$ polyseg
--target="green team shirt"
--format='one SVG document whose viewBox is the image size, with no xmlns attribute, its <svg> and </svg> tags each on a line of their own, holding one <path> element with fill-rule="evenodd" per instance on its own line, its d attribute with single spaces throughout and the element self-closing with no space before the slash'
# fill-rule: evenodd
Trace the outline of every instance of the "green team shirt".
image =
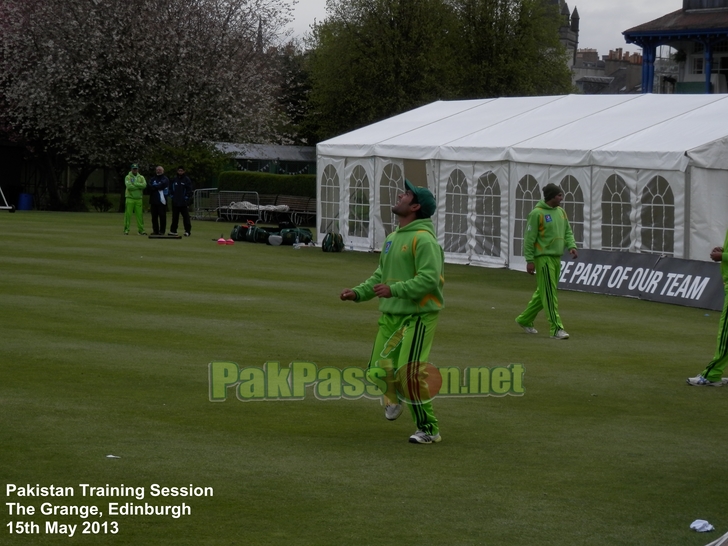
<svg viewBox="0 0 728 546">
<path fill-rule="evenodd" d="M 373 288 L 376 284 L 388 284 L 392 293 L 392 298 L 379 298 L 379 310 L 384 313 L 399 315 L 405 315 L 440 311 L 444 306 L 443 292 L 444 278 L 444 253 L 437 241 L 431 219 L 420 219 L 412 222 L 403 228 L 398 228 L 386 238 L 380 255 L 379 266 L 371 277 L 353 289 L 358 302 L 372 300 L 375 296 Z"/>
<path fill-rule="evenodd" d="M 138 173 L 135 177 L 130 171 L 125 178 L 125 197 L 133 199 L 142 199 L 143 195 L 143 190 L 147 184 L 144 176 Z"/>
<path fill-rule="evenodd" d="M 524 244 L 524 257 L 528 263 L 533 262 L 535 257 L 542 256 L 562 256 L 565 247 L 571 249 L 577 246 L 565 211 L 560 207 L 549 207 L 542 198 L 528 216 Z"/>
</svg>

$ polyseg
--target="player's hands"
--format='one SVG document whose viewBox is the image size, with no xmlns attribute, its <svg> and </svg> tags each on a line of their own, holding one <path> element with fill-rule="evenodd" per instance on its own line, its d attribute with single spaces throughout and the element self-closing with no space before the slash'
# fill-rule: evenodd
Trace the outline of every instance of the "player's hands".
<svg viewBox="0 0 728 546">
<path fill-rule="evenodd" d="M 533 262 L 529 262 L 528 264 L 527 262 L 527 267 L 526 269 L 528 274 L 534 275 L 535 273 L 535 265 Z"/>
<path fill-rule="evenodd" d="M 570 255 L 571 253 L 572 259 L 577 259 L 578 257 L 578 253 L 576 248 L 573 248 L 569 250 Z"/>
<path fill-rule="evenodd" d="M 356 294 L 353 290 L 349 289 L 344 289 L 341 293 L 339 298 L 343 301 L 348 301 L 346 300 L 355 301 L 356 299 Z"/>
<path fill-rule="evenodd" d="M 391 290 L 389 286 L 385 284 L 376 284 L 373 288 L 375 295 L 381 298 L 391 298 L 392 296 Z"/>
<path fill-rule="evenodd" d="M 711 252 L 710 256 L 713 261 L 717 262 L 721 262 L 722 260 L 723 249 L 718 247 L 717 247 Z"/>
</svg>

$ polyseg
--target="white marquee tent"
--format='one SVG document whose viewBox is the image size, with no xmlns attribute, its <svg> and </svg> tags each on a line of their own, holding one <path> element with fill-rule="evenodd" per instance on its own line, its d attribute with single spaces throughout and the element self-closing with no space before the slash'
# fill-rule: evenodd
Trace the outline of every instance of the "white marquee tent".
<svg viewBox="0 0 728 546">
<path fill-rule="evenodd" d="M 449 262 L 524 269 L 523 234 L 526 216 L 541 197 L 541 187 L 553 181 L 565 191 L 565 204 L 579 247 L 603 250 L 643 252 L 705 261 L 711 249 L 723 241 L 728 220 L 728 95 L 646 95 L 520 97 L 462 101 L 439 101 L 322 142 L 317 147 L 319 241 L 328 230 L 340 231 L 349 247 L 359 250 L 377 250 L 396 224 L 390 210 L 406 176 L 419 185 L 427 184 L 439 202 L 433 221 Z"/>
</svg>

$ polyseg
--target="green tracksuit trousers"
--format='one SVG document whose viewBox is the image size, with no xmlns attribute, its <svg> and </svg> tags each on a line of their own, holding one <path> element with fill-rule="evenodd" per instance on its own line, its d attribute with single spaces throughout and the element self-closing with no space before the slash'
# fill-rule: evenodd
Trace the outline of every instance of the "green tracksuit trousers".
<svg viewBox="0 0 728 546">
<path fill-rule="evenodd" d="M 534 258 L 535 271 L 537 283 L 537 288 L 526 308 L 515 320 L 522 326 L 533 326 L 533 322 L 540 311 L 544 308 L 550 328 L 550 335 L 555 335 L 557 331 L 564 328 L 558 312 L 558 306 L 557 289 L 561 266 L 561 256 L 539 256 Z"/>
<path fill-rule="evenodd" d="M 724 292 L 725 290 L 724 304 L 719 324 L 716 350 L 713 358 L 701 374 L 706 379 L 713 382 L 720 382 L 722 379 L 722 375 L 728 363 L 728 283 L 724 283 Z"/>
<path fill-rule="evenodd" d="M 144 233 L 143 216 L 143 200 L 130 198 L 127 197 L 125 201 L 124 233 L 128 233 L 130 228 L 132 214 L 136 219 L 137 229 L 140 234 Z"/>
<path fill-rule="evenodd" d="M 411 370 L 421 370 L 420 364 L 427 363 L 439 315 L 437 312 L 412 315 L 395 315 L 383 313 L 378 322 L 379 327 L 368 368 L 383 368 L 386 372 L 385 380 L 388 387 L 386 397 L 390 403 L 407 403 L 417 429 L 431 435 L 439 433 L 438 422 L 434 414 L 428 389 L 422 373 L 411 373 Z"/>
</svg>

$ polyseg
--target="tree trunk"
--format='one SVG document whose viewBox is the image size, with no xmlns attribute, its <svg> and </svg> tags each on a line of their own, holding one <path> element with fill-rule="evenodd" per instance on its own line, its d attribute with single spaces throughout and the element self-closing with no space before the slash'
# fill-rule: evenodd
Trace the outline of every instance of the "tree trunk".
<svg viewBox="0 0 728 546">
<path fill-rule="evenodd" d="M 67 203 L 69 210 L 80 211 L 86 210 L 83 200 L 83 194 L 85 190 L 85 184 L 89 177 L 94 171 L 96 167 L 88 166 L 83 166 L 77 175 L 69 192 Z"/>
<path fill-rule="evenodd" d="M 46 174 L 45 180 L 50 202 L 49 208 L 54 211 L 65 210 L 65 206 L 60 193 L 58 179 L 55 167 L 50 153 L 44 151 L 43 154 L 45 160 Z"/>
</svg>

